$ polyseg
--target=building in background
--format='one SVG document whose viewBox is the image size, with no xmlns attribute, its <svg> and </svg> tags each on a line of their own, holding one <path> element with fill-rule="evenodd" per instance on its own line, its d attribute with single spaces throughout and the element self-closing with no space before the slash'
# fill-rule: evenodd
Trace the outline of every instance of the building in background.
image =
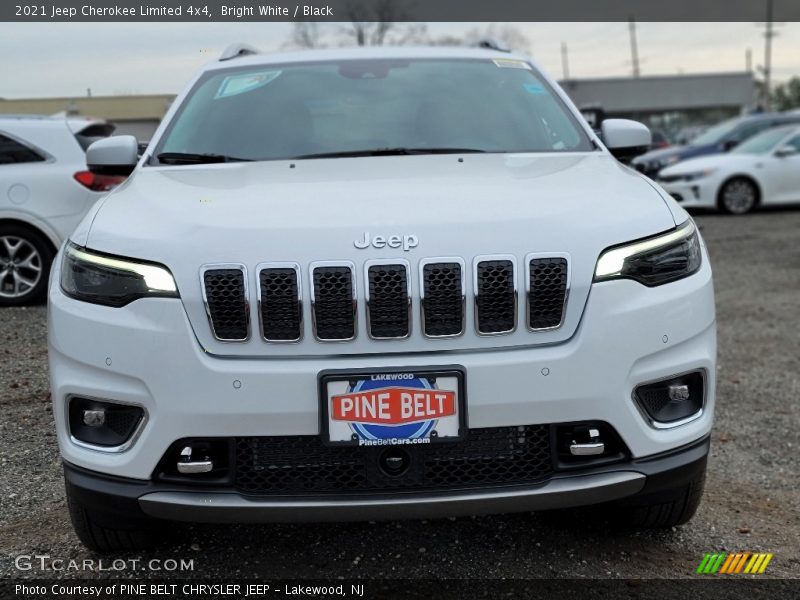
<svg viewBox="0 0 800 600">
<path fill-rule="evenodd" d="M 0 114 L 42 114 L 46 115 L 65 114 L 69 116 L 88 116 L 100 118 L 113 123 L 117 126 L 115 135 L 129 134 L 134 136 L 140 141 L 149 141 L 161 120 L 174 99 L 175 95 L 130 95 L 124 96 L 71 97 L 31 99 L 0 99 Z"/>
<path fill-rule="evenodd" d="M 572 79 L 560 82 L 565 90 L 578 107 L 602 107 L 606 118 L 631 118 L 645 123 L 652 128 L 661 130 L 673 135 L 680 129 L 698 126 L 707 126 L 725 119 L 757 110 L 757 86 L 752 72 L 735 72 L 688 75 L 677 75 L 584 79 Z"/>
</svg>

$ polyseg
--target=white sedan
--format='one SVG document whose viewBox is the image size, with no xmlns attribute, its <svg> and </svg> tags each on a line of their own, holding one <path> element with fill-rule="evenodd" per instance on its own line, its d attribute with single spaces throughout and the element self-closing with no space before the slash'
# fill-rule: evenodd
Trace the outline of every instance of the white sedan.
<svg viewBox="0 0 800 600">
<path fill-rule="evenodd" d="M 728 153 L 688 160 L 662 170 L 656 179 L 666 191 L 685 207 L 717 207 L 731 214 L 745 214 L 759 205 L 787 204 L 800 202 L 800 128 L 795 125 L 768 130 L 746 141 Z"/>
</svg>

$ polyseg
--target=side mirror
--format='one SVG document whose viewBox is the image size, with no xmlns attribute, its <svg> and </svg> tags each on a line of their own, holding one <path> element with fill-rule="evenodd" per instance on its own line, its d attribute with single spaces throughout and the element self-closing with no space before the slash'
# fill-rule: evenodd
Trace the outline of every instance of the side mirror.
<svg viewBox="0 0 800 600">
<path fill-rule="evenodd" d="M 635 121 L 624 119 L 605 119 L 601 125 L 601 131 L 603 142 L 612 154 L 619 159 L 630 159 L 647 151 L 652 143 L 652 136 L 650 130 L 644 125 Z"/>
<path fill-rule="evenodd" d="M 782 158 L 798 154 L 798 149 L 791 145 L 786 145 L 777 149 L 774 153 L 775 157 Z"/>
<path fill-rule="evenodd" d="M 138 161 L 138 145 L 135 136 L 123 135 L 105 138 L 92 143 L 86 151 L 86 160 L 88 168 L 92 173 L 103 175 L 110 175 L 127 176 L 133 171 Z"/>
</svg>

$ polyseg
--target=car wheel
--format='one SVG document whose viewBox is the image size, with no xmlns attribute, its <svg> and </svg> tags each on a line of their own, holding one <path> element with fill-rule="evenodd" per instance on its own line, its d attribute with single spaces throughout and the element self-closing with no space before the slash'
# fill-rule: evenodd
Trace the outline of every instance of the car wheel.
<svg viewBox="0 0 800 600">
<path fill-rule="evenodd" d="M 68 485 L 67 490 L 67 503 L 74 531 L 83 545 L 90 550 L 100 553 L 147 550 L 155 546 L 161 539 L 162 531 L 156 528 L 155 522 L 151 522 L 141 519 L 125 519 L 116 514 L 109 514 L 87 507 L 70 491 Z"/>
<path fill-rule="evenodd" d="M 705 470 L 688 483 L 676 488 L 661 491 L 657 493 L 622 501 L 609 507 L 607 515 L 612 523 L 622 529 L 646 529 L 669 528 L 687 523 L 694 516 L 701 502 L 705 480 Z"/>
<path fill-rule="evenodd" d="M 0 225 L 0 306 L 12 306 L 29 304 L 39 301 L 44 298 L 47 289 L 49 274 L 54 254 L 49 241 L 36 231 L 26 227 L 12 224 L 10 225 Z"/>
<path fill-rule="evenodd" d="M 729 214 L 740 215 L 744 214 L 750 211 L 757 205 L 759 198 L 759 192 L 754 182 L 745 178 L 735 178 L 726 182 L 721 188 L 718 201 L 721 209 Z"/>
</svg>

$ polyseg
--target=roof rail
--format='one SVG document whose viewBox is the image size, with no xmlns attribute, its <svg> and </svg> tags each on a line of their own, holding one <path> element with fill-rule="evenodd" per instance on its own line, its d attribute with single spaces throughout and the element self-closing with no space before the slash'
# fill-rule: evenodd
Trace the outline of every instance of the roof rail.
<svg viewBox="0 0 800 600">
<path fill-rule="evenodd" d="M 226 47 L 218 58 L 218 61 L 224 61 L 244 56 L 261 53 L 258 49 L 250 45 L 242 43 L 234 43 Z"/>
<path fill-rule="evenodd" d="M 511 49 L 506 43 L 499 39 L 491 37 L 479 39 L 474 45 L 480 48 L 490 49 L 503 52 L 511 52 Z"/>
</svg>

